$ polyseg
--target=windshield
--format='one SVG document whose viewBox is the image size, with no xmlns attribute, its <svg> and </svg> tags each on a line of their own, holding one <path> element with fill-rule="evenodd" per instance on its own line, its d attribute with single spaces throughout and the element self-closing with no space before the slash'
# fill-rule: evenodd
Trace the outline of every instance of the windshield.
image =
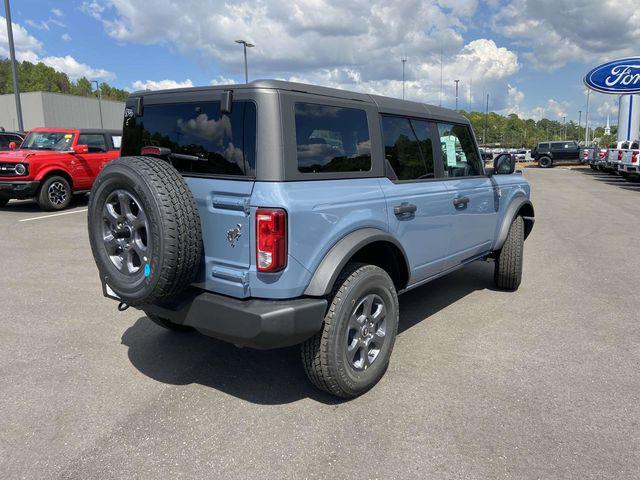
<svg viewBox="0 0 640 480">
<path fill-rule="evenodd" d="M 36 150 L 44 150 L 67 151 L 71 150 L 74 135 L 72 133 L 60 132 L 30 132 L 21 146 L 21 149 Z"/>
</svg>

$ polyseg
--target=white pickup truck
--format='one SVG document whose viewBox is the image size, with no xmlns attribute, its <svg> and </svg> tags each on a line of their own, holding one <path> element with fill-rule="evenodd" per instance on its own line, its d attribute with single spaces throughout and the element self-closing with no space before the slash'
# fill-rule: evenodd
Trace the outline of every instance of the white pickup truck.
<svg viewBox="0 0 640 480">
<path fill-rule="evenodd" d="M 617 165 L 618 171 L 623 178 L 635 180 L 640 176 L 640 146 L 638 141 L 634 141 L 632 142 L 624 142 L 622 146 L 617 153 L 617 157 L 618 161 Z"/>
</svg>

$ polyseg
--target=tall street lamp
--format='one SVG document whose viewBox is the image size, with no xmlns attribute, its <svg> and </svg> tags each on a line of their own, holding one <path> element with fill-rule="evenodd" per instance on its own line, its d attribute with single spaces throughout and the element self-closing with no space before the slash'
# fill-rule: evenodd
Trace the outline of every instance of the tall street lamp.
<svg viewBox="0 0 640 480">
<path fill-rule="evenodd" d="M 7 28 L 8 40 L 12 70 L 13 83 L 18 125 L 19 132 L 24 132 L 24 127 L 18 79 L 17 70 L 17 65 L 15 55 L 15 49 L 13 35 L 11 16 L 9 0 L 4 0 L 6 23 L 7 21 Z"/>
<path fill-rule="evenodd" d="M 244 40 L 236 40 L 235 42 L 243 45 L 244 54 L 245 76 L 245 83 L 249 83 L 248 80 L 248 72 L 247 53 L 247 48 L 251 48 L 255 46 L 255 45 L 248 42 Z"/>
<path fill-rule="evenodd" d="M 454 80 L 455 84 L 455 110 L 458 111 L 458 102 L 459 84 L 460 80 Z"/>
<path fill-rule="evenodd" d="M 94 80 L 90 82 L 96 85 L 96 88 L 98 96 L 99 113 L 100 117 L 100 121 L 101 129 L 104 129 L 103 118 L 101 103 L 101 91 L 99 86 L 99 82 L 96 80 Z"/>
<path fill-rule="evenodd" d="M 402 66 L 402 98 L 404 101 L 405 97 L 405 66 L 407 59 L 407 57 L 403 55 L 401 58 Z"/>
</svg>

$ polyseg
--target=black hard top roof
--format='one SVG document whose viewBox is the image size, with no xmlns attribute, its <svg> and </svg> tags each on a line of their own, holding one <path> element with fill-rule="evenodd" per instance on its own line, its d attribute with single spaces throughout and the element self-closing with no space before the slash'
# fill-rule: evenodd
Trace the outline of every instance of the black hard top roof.
<svg viewBox="0 0 640 480">
<path fill-rule="evenodd" d="M 153 91 L 139 91 L 132 93 L 130 97 L 151 96 L 181 93 L 228 90 L 237 90 L 274 89 L 278 90 L 305 93 L 347 100 L 354 100 L 375 105 L 380 112 L 438 119 L 460 123 L 469 124 L 468 120 L 456 111 L 426 104 L 378 95 L 356 92 L 314 85 L 278 80 L 256 80 L 246 84 L 238 84 L 222 85 Z"/>
<path fill-rule="evenodd" d="M 119 136 L 123 135 L 121 130 L 109 129 L 78 129 L 81 135 L 82 134 L 107 134 L 115 136 Z"/>
</svg>

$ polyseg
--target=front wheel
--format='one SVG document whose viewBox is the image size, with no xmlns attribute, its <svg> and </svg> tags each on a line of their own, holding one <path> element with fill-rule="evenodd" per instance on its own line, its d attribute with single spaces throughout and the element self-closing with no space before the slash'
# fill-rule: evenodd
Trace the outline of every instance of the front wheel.
<svg viewBox="0 0 640 480">
<path fill-rule="evenodd" d="M 37 196 L 37 202 L 41 209 L 47 211 L 56 211 L 66 209 L 72 201 L 72 190 L 70 184 L 64 177 L 58 176 L 52 176 L 43 181 Z"/>
<path fill-rule="evenodd" d="M 505 243 L 497 254 L 495 262 L 494 279 L 496 286 L 503 290 L 514 291 L 518 289 L 521 283 L 523 266 L 524 226 L 524 221 L 521 216 L 517 216 L 512 223 Z"/>
<path fill-rule="evenodd" d="M 344 398 L 354 398 L 364 393 L 377 384 L 387 369 L 397 333 L 399 314 L 398 298 L 394 284 L 388 274 L 377 266 L 361 264 L 349 264 L 338 279 L 334 291 L 324 322 L 322 330 L 313 337 L 302 344 L 301 350 L 303 363 L 307 376 L 315 386 L 333 395 Z"/>
</svg>

